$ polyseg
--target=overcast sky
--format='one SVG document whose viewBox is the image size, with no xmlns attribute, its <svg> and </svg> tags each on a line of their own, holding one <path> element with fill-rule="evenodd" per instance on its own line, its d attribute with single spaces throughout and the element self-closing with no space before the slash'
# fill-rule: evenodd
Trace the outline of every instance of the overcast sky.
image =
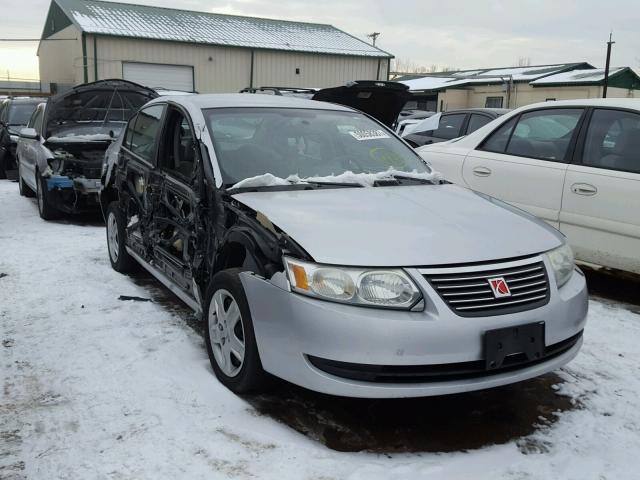
<svg viewBox="0 0 640 480">
<path fill-rule="evenodd" d="M 615 47 L 611 65 L 640 67 L 640 0 L 456 0 L 452 1 L 406 0 L 132 0 L 137 3 L 204 11 L 333 24 L 355 36 L 366 39 L 366 33 L 381 32 L 377 45 L 400 59 L 428 67 L 434 65 L 459 68 L 502 67 L 516 65 L 520 57 L 529 57 L 533 65 L 540 64 L 586 61 L 603 67 L 605 59 L 605 45 L 610 29 L 614 32 Z M 39 38 L 50 0 L 0 0 L 2 18 L 1 38 Z M 35 54 L 37 43 L 14 43 L 0 42 L 0 78 L 6 78 L 8 69 L 12 77 L 38 78 L 38 63 Z"/>
</svg>

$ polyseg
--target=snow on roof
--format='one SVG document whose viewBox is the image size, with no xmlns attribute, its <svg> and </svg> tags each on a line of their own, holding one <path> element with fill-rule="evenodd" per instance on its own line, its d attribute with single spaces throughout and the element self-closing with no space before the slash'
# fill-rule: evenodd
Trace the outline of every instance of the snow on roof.
<svg viewBox="0 0 640 480">
<path fill-rule="evenodd" d="M 531 84 L 534 85 L 562 84 L 571 83 L 596 83 L 604 80 L 604 69 L 581 69 L 556 74 L 532 81 Z M 610 77 L 619 73 L 626 69 L 628 67 L 619 67 L 617 68 L 611 68 L 609 74 Z"/>
<path fill-rule="evenodd" d="M 510 79 L 514 81 L 530 81 L 556 74 L 579 67 L 590 66 L 590 64 L 580 63 L 564 64 L 490 69 L 449 72 L 442 74 L 430 75 L 410 80 L 400 81 L 409 86 L 410 90 L 414 91 L 419 90 L 435 90 L 471 84 L 502 83 Z"/>
<path fill-rule="evenodd" d="M 77 27 L 88 33 L 163 40 L 280 50 L 347 55 L 390 58 L 392 55 L 330 25 L 208 13 L 150 6 L 92 0 L 54 0 Z"/>
</svg>

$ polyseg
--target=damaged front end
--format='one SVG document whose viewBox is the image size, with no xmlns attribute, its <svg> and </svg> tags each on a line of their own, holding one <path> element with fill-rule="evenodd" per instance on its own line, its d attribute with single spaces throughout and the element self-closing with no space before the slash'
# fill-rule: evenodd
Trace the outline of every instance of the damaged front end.
<svg viewBox="0 0 640 480">
<path fill-rule="evenodd" d="M 102 184 L 102 168 L 106 150 L 116 140 L 128 121 L 143 104 L 158 96 L 154 91 L 129 81 L 114 79 L 79 85 L 70 91 L 51 98 L 47 104 L 45 118 L 45 136 L 46 165 L 39 165 L 40 174 L 46 185 L 48 201 L 57 209 L 69 213 L 76 213 L 95 209 L 99 207 L 99 194 Z"/>
<path fill-rule="evenodd" d="M 104 154 L 110 143 L 108 140 L 98 142 L 48 142 L 44 144 L 51 154 L 46 167 L 40 176 L 44 177 L 49 202 L 59 210 L 70 213 L 78 213 L 95 210 L 99 205 L 99 194 L 101 186 L 101 173 Z"/>
</svg>

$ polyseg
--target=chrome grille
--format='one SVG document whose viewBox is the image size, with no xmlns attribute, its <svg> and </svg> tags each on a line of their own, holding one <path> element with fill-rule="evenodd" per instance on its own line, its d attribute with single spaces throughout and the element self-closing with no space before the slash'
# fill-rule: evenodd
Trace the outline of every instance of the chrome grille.
<svg viewBox="0 0 640 480">
<path fill-rule="evenodd" d="M 546 269 L 542 260 L 531 263 L 509 262 L 482 267 L 474 266 L 467 269 L 458 267 L 449 269 L 445 268 L 434 270 L 420 270 L 424 277 L 433 287 L 449 307 L 460 316 L 478 316 L 497 315 L 533 309 L 546 304 L 549 299 L 549 284 Z M 512 295 L 506 297 L 496 298 L 489 284 L 489 280 L 498 277 L 503 277 Z"/>
</svg>

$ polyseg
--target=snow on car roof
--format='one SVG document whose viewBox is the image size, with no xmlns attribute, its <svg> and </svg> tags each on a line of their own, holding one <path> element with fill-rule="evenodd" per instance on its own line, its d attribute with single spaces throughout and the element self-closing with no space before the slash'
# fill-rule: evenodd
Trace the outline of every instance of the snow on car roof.
<svg viewBox="0 0 640 480">
<path fill-rule="evenodd" d="M 73 23 L 84 32 L 98 34 L 221 45 L 344 55 L 391 58 L 390 54 L 331 25 L 221 14 L 96 0 L 54 0 Z"/>
<path fill-rule="evenodd" d="M 181 104 L 187 103 L 198 109 L 217 108 L 250 107 L 297 108 L 316 109 L 340 111 L 355 111 L 348 107 L 331 103 L 311 100 L 289 96 L 267 95 L 259 95 L 236 93 L 232 94 L 210 94 L 172 95 L 164 96 L 154 99 L 151 103 L 163 102 L 169 100 Z"/>
</svg>

